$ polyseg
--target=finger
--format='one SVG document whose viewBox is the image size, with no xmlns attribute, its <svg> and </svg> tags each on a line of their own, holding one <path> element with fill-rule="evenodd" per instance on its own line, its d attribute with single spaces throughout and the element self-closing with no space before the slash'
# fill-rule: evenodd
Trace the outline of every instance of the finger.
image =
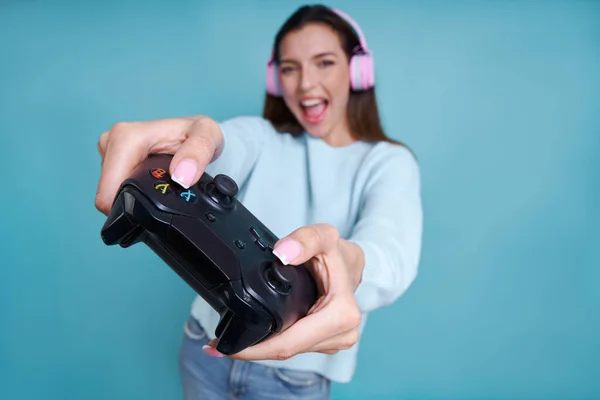
<svg viewBox="0 0 600 400">
<path fill-rule="evenodd" d="M 109 139 L 109 131 L 108 131 L 101 133 L 98 143 L 98 151 L 102 159 L 104 159 L 105 154 L 107 146 Z"/>
<path fill-rule="evenodd" d="M 341 350 L 346 350 L 350 348 L 355 345 L 358 341 L 359 337 L 358 328 L 353 328 L 348 330 L 322 342 L 316 345 L 308 351 L 313 352 L 317 352 L 329 354 L 333 352 L 337 352 Z"/>
<path fill-rule="evenodd" d="M 130 173 L 147 154 L 142 141 L 143 137 L 138 133 L 139 127 L 134 123 L 119 123 L 112 128 L 109 134 L 105 135 L 101 145 L 105 146 L 101 172 L 96 197 L 96 208 L 107 215 L 110 210 L 115 194 L 123 180 L 127 178 Z"/>
<path fill-rule="evenodd" d="M 196 184 L 206 167 L 222 150 L 222 135 L 219 126 L 214 121 L 206 119 L 201 119 L 194 121 L 187 133 L 186 139 L 175 153 L 171 162 L 170 171 L 172 179 L 186 189 L 195 184 Z"/>
<path fill-rule="evenodd" d="M 337 248 L 339 237 L 339 232 L 335 227 L 329 224 L 316 224 L 299 228 L 287 236 L 278 241 L 274 246 L 273 253 L 285 264 L 299 265 L 307 261 L 318 254 L 327 253 Z"/>
<path fill-rule="evenodd" d="M 337 247 L 326 253 L 315 256 L 312 261 L 305 264 L 310 266 L 314 277 L 317 282 L 323 285 L 323 293 L 326 293 L 330 301 L 340 297 L 354 297 L 354 290 L 352 289 L 350 277 L 344 263 L 343 256 Z"/>
<path fill-rule="evenodd" d="M 265 341 L 250 347 L 229 357 L 242 360 L 263 359 L 283 360 L 288 359 L 298 354 L 310 351 L 321 343 L 326 341 L 357 326 L 360 321 L 360 313 L 355 309 L 351 308 L 330 306 L 317 313 L 312 314 L 298 321 L 285 331 Z M 344 300 L 340 299 L 340 304 L 346 304 Z"/>
</svg>

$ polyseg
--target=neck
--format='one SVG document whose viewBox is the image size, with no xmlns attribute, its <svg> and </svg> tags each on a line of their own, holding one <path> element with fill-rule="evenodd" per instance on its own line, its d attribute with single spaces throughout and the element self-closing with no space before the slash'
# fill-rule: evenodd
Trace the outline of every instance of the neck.
<svg viewBox="0 0 600 400">
<path fill-rule="evenodd" d="M 357 141 L 351 133 L 349 128 L 349 124 L 346 122 L 338 124 L 327 134 L 322 137 L 322 138 L 329 146 L 334 147 L 340 147 L 347 146 Z"/>
</svg>

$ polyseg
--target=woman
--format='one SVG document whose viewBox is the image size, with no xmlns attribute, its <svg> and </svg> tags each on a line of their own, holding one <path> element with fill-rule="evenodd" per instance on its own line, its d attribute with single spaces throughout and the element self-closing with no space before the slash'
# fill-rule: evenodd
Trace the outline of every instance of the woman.
<svg viewBox="0 0 600 400">
<path fill-rule="evenodd" d="M 354 374 L 359 339 L 368 313 L 395 301 L 415 279 L 420 255 L 422 222 L 419 170 L 415 159 L 406 147 L 387 138 L 381 128 L 374 89 L 373 63 L 359 28 L 348 16 L 323 6 L 306 6 L 298 9 L 285 23 L 277 35 L 267 73 L 267 94 L 263 117 L 238 117 L 219 123 L 205 116 L 119 124 L 100 136 L 99 148 L 103 164 L 96 201 L 97 208 L 107 214 L 119 184 L 149 153 L 168 153 L 174 155 L 170 169 L 173 179 L 186 188 L 194 185 L 204 170 L 210 174 L 225 173 L 235 179 L 240 187 L 239 200 L 281 238 L 272 252 L 286 264 L 297 265 L 310 260 L 323 290 L 321 297 L 307 316 L 279 335 L 232 356 L 224 357 L 214 349 L 214 332 L 219 316 L 199 296 L 194 302 L 181 349 L 180 362 L 186 399 L 218 399 L 238 395 L 246 399 L 329 399 L 331 381 L 349 382 Z"/>
</svg>

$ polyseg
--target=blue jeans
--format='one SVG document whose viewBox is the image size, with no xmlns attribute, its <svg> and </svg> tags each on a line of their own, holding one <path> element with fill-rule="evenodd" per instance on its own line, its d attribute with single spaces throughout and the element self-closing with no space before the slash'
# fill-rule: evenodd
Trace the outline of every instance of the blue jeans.
<svg viewBox="0 0 600 400">
<path fill-rule="evenodd" d="M 231 400 L 235 399 L 252 400 L 326 400 L 330 399 L 330 381 L 321 375 L 312 372 L 298 371 L 282 368 L 275 368 L 247 361 L 233 360 L 227 357 L 217 358 L 207 355 L 201 347 L 209 342 L 208 336 L 198 321 L 190 317 L 184 334 L 179 356 L 179 364 L 182 377 L 184 400 Z"/>
</svg>

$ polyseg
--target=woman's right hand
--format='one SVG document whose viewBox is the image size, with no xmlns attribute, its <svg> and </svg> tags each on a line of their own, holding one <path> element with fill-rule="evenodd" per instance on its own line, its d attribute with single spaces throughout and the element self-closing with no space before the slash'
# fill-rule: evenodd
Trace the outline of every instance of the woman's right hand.
<svg viewBox="0 0 600 400">
<path fill-rule="evenodd" d="M 95 202 L 96 208 L 107 216 L 117 191 L 122 182 L 127 179 L 138 164 L 146 159 L 148 155 L 158 153 L 174 155 L 169 170 L 173 180 L 187 188 L 196 183 L 199 179 L 207 165 L 219 155 L 223 147 L 223 136 L 218 124 L 213 120 L 204 116 L 164 119 L 142 122 L 121 122 L 116 124 L 108 131 L 101 134 L 98 144 L 98 150 L 102 159 L 102 167 Z"/>
</svg>

